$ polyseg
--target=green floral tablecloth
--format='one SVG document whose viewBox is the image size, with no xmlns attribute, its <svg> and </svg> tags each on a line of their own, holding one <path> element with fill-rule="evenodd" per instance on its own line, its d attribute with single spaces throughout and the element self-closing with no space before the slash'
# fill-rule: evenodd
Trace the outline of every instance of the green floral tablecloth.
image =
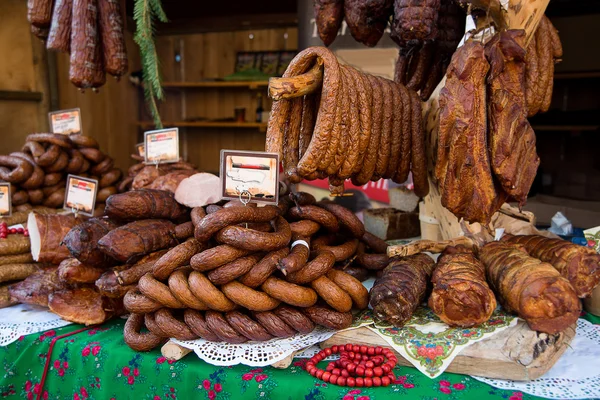
<svg viewBox="0 0 600 400">
<path fill-rule="evenodd" d="M 80 329 L 78 324 L 24 337 L 5 347 L 0 347 L 0 398 L 34 400 L 38 395 L 43 399 L 113 399 L 117 400 L 128 399 L 299 399 L 314 400 L 337 399 L 349 400 L 386 399 L 400 395 L 415 399 L 501 399 L 518 400 L 536 398 L 527 394 L 496 389 L 467 376 L 445 373 L 434 379 L 429 379 L 412 367 L 396 367 L 397 382 L 385 388 L 345 388 L 322 383 L 303 371 L 302 366 L 306 360 L 298 359 L 286 370 L 270 368 L 256 368 L 240 365 L 232 367 L 218 367 L 207 364 L 192 354 L 177 362 L 167 361 L 158 350 L 147 353 L 136 353 L 123 343 L 122 331 L 124 320 L 116 320 L 99 327 L 60 339 L 55 343 L 45 384 L 41 389 L 40 384 L 50 342 L 55 337 Z M 587 314 L 585 318 L 596 324 L 600 323 L 600 318 Z"/>
</svg>

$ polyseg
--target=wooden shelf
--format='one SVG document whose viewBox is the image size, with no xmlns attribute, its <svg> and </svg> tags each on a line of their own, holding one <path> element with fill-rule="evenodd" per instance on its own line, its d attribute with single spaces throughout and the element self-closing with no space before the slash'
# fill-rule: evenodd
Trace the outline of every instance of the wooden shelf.
<svg viewBox="0 0 600 400">
<path fill-rule="evenodd" d="M 218 122 L 202 121 L 194 122 L 180 121 L 168 122 L 166 121 L 162 123 L 166 127 L 173 127 L 206 128 L 233 128 L 248 129 L 257 128 L 261 131 L 266 131 L 267 123 L 247 122 L 242 123 L 234 122 Z M 142 127 L 154 127 L 154 123 L 151 121 L 141 121 L 137 124 Z"/>
<path fill-rule="evenodd" d="M 196 88 L 240 88 L 257 89 L 260 87 L 268 87 L 268 81 L 200 81 L 198 82 L 163 82 L 162 84 L 163 88 L 177 89 Z"/>
</svg>

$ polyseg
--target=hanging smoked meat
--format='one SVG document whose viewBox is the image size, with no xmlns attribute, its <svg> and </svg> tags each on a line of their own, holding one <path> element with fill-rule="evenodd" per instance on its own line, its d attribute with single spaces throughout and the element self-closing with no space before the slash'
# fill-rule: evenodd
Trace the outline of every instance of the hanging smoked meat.
<svg viewBox="0 0 600 400">
<path fill-rule="evenodd" d="M 529 191 L 536 175 L 540 160 L 536 152 L 536 140 L 535 133 L 527 119 L 527 109 L 525 99 L 525 84 L 524 80 L 525 58 L 525 30 L 509 30 L 496 35 L 486 46 L 485 52 L 491 67 L 488 77 L 488 135 L 490 147 L 490 159 L 492 168 L 504 191 L 518 201 L 520 205 L 524 205 Z"/>
</svg>

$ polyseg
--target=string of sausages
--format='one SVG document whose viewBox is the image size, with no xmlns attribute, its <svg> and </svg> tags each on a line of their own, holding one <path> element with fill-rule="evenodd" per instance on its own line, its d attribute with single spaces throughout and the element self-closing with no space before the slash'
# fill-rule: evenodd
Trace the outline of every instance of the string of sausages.
<svg viewBox="0 0 600 400">
<path fill-rule="evenodd" d="M 67 173 L 99 180 L 99 191 L 97 195 L 97 203 L 103 203 L 111 195 L 117 193 L 117 187 L 122 176 L 121 170 L 114 167 L 114 160 L 102 152 L 97 141 L 91 137 L 75 134 L 69 136 L 49 133 L 35 133 L 27 136 L 26 141 L 21 151 L 0 156 L 0 180 L 12 183 L 11 192 L 13 206 L 22 206 L 27 204 L 44 206 L 54 208 L 62 206 L 64 201 L 66 179 Z"/>
<path fill-rule="evenodd" d="M 28 20 L 31 24 L 32 33 L 45 42 L 47 49 L 70 53 L 70 65 L 69 78 L 75 86 L 82 89 L 91 88 L 95 90 L 106 82 L 106 72 L 120 79 L 127 71 L 128 67 L 124 33 L 124 23 L 119 0 L 28 0 Z"/>
<path fill-rule="evenodd" d="M 353 184 L 361 185 L 384 178 L 400 183 L 405 182 L 412 170 L 416 194 L 422 197 L 428 193 L 428 186 L 420 99 L 416 93 L 402 85 L 386 79 L 363 73 L 347 65 L 340 65 L 333 53 L 324 47 L 311 47 L 299 53 L 292 61 L 284 74 L 284 78 L 293 77 L 306 73 L 316 65 L 323 65 L 323 77 L 321 90 L 299 97 L 274 101 L 267 131 L 266 151 L 280 154 L 286 177 L 294 184 L 304 179 L 311 180 L 328 178 L 331 193 L 343 193 L 345 179 L 351 179 Z"/>
<path fill-rule="evenodd" d="M 131 314 L 124 332 L 126 342 L 137 351 L 151 350 L 169 336 L 183 340 L 200 339 L 233 343 L 268 340 L 277 337 L 281 338 L 312 331 L 317 324 L 336 330 L 347 328 L 352 322 L 351 309 L 365 309 L 368 304 L 368 292 L 359 280 L 342 270 L 345 264 L 355 260 L 360 246 L 364 260 L 369 257 L 384 258 L 387 243 L 365 232 L 363 225 L 352 212 L 334 203 L 318 202 L 305 192 L 284 197 L 278 206 L 255 207 L 234 201 L 221 206 L 215 205 L 192 209 L 191 216 L 194 235 L 161 256 L 153 265 L 152 270 L 141 277 L 136 287 L 124 296 L 124 306 Z M 370 269 L 382 269 L 386 263 L 381 261 Z M 149 332 L 139 332 L 143 324 Z M 375 253 L 366 254 L 367 247 Z"/>
</svg>

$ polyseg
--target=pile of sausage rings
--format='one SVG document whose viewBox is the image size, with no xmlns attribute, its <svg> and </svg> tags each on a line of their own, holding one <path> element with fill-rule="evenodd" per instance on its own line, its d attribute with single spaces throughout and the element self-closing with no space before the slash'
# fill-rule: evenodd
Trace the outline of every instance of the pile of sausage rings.
<svg viewBox="0 0 600 400">
<path fill-rule="evenodd" d="M 234 201 L 225 204 L 193 208 L 190 227 L 194 232 L 193 237 L 171 249 L 155 263 L 152 271 L 139 280 L 137 289 L 129 291 L 124 298 L 125 308 L 131 313 L 124 330 L 125 342 L 136 351 L 148 351 L 172 337 L 182 340 L 202 339 L 232 343 L 290 337 L 298 333 L 309 333 L 318 325 L 337 330 L 347 328 L 352 322 L 351 309 L 364 310 L 369 302 L 368 292 L 360 280 L 345 272 L 344 267 L 355 272 L 363 267 L 349 264 L 365 264 L 374 270 L 386 267 L 385 242 L 365 232 L 362 222 L 349 210 L 331 202 L 317 202 L 313 195 L 297 193 L 283 198 L 277 206 L 258 207 Z M 140 331 L 144 324 L 148 332 Z"/>
</svg>

